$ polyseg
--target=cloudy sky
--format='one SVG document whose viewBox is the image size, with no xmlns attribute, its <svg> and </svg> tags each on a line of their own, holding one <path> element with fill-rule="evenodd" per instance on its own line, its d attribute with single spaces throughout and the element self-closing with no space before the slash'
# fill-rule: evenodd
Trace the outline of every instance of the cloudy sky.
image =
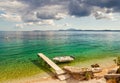
<svg viewBox="0 0 120 83">
<path fill-rule="evenodd" d="M 93 29 L 97 30 L 106 29 L 113 29 L 117 30 L 120 29 L 120 0 L 0 0 L 0 30 L 8 30 L 6 31 L 15 30 L 22 30 L 20 31 L 27 30 L 51 30 L 66 29 L 70 28 L 83 29 Z"/>
</svg>

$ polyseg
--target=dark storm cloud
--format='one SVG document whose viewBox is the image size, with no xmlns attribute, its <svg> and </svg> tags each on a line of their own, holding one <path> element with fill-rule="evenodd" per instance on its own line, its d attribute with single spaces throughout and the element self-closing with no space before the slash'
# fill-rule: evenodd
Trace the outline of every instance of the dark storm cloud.
<svg viewBox="0 0 120 83">
<path fill-rule="evenodd" d="M 36 10 L 38 8 L 39 9 L 44 6 L 59 5 L 60 5 L 66 8 L 67 9 L 60 9 L 62 10 L 60 11 L 65 10 L 67 11 L 69 15 L 73 15 L 78 17 L 85 16 L 89 16 L 92 12 L 94 8 L 95 7 L 104 8 L 108 8 L 108 12 L 107 10 L 106 13 L 109 13 L 109 9 L 111 8 L 114 10 L 111 12 L 120 12 L 120 0 L 17 0 L 23 3 L 28 4 L 31 9 L 32 12 L 32 9 Z M 56 14 L 50 14 L 49 16 L 49 13 L 44 15 L 45 14 L 41 14 L 41 16 L 40 16 L 39 12 L 37 15 L 39 15 L 36 17 L 43 19 L 48 19 L 46 18 L 50 19 L 48 18 L 54 18 L 54 15 Z M 52 9 L 50 10 L 45 10 L 48 11 L 52 11 Z"/>
<path fill-rule="evenodd" d="M 74 15 L 79 17 L 80 15 L 80 17 L 83 16 L 87 16 L 91 14 L 91 7 L 88 7 L 90 6 L 85 4 L 85 3 L 80 2 L 76 0 L 77 1 L 71 1 L 69 4 L 68 9 L 70 10 L 68 10 L 70 15 Z"/>
<path fill-rule="evenodd" d="M 85 0 L 85 3 L 90 5 L 93 6 L 97 6 L 102 8 L 106 7 L 107 8 L 113 8 L 116 12 L 119 11 L 120 11 L 119 7 L 120 9 L 120 0 Z"/>
<path fill-rule="evenodd" d="M 104 8 L 102 9 L 106 8 L 109 9 L 105 12 L 107 13 L 114 12 L 120 12 L 120 0 L 72 0 L 71 2 L 70 0 L 69 8 L 68 12 L 69 11 L 71 15 L 80 16 L 80 17 L 83 16 L 87 16 L 91 14 L 94 8 L 95 7 Z M 113 11 L 110 10 L 111 8 L 112 10 Z"/>
<path fill-rule="evenodd" d="M 110 16 L 109 13 L 115 13 L 115 12 L 119 13 L 120 11 L 120 0 L 8 0 L 10 1 L 4 0 L 6 1 L 1 1 L 2 3 L 0 4 L 0 8 L 4 8 L 6 12 L 7 11 L 8 11 L 12 13 L 14 12 L 21 17 L 21 19 L 25 22 L 38 22 L 42 20 L 58 20 L 62 19 L 66 16 L 73 16 L 80 17 L 92 15 L 98 19 L 105 18 Z M 7 5 L 10 3 L 11 3 L 11 5 Z M 18 8 L 17 5 L 14 4 L 18 4 Z M 2 4 L 4 3 L 4 5 Z M 13 6 L 14 5 L 16 6 Z"/>
</svg>

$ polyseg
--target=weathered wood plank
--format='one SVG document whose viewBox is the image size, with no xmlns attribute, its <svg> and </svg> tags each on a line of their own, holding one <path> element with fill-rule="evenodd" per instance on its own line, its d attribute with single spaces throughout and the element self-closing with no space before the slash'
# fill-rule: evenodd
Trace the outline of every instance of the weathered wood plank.
<svg viewBox="0 0 120 83">
<path fill-rule="evenodd" d="M 40 57 L 49 65 L 54 69 L 57 75 L 57 76 L 60 80 L 64 80 L 68 78 L 69 78 L 69 77 L 64 70 L 63 70 L 52 61 L 47 57 L 43 54 L 42 53 L 38 53 L 39 58 Z"/>
<path fill-rule="evenodd" d="M 107 74 L 103 76 L 105 77 L 104 78 L 108 79 L 115 78 L 120 78 L 120 74 Z"/>
</svg>

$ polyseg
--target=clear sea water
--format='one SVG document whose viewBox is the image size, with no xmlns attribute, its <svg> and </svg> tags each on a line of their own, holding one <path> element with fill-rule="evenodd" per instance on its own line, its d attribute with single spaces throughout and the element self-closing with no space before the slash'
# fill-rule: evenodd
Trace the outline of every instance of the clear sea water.
<svg viewBox="0 0 120 83">
<path fill-rule="evenodd" d="M 42 32 L 34 31 L 30 31 L 8 32 L 2 32 L 1 30 L 0 35 L 0 81 L 3 81 L 9 79 L 13 79 L 30 76 L 33 75 L 40 73 L 44 70 L 40 67 L 34 62 L 38 60 L 37 53 L 43 53 L 47 56 L 52 59 L 53 57 L 58 56 L 68 55 L 72 55 L 76 57 L 76 60 L 72 63 L 78 63 L 84 61 L 92 60 L 97 58 L 97 59 L 101 58 L 99 59 L 110 57 L 120 56 L 120 32 L 106 32 L 84 31 L 46 31 Z"/>
</svg>

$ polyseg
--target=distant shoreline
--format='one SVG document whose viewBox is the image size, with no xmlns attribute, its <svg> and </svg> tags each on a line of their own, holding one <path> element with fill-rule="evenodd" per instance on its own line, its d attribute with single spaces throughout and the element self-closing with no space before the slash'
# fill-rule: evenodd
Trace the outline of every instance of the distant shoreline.
<svg viewBox="0 0 120 83">
<path fill-rule="evenodd" d="M 115 32 L 120 32 L 120 30 L 57 30 L 60 31 L 92 31 L 99 32 L 103 31 L 110 32 L 110 31 Z"/>
<path fill-rule="evenodd" d="M 57 32 L 61 31 L 60 32 L 68 31 L 69 32 L 76 31 L 76 32 L 80 31 L 83 32 L 81 31 L 88 32 L 120 32 L 120 30 L 79 30 L 73 29 L 75 30 L 38 30 L 26 31 L 0 31 L 1 32 L 47 32 L 52 31 Z"/>
</svg>

